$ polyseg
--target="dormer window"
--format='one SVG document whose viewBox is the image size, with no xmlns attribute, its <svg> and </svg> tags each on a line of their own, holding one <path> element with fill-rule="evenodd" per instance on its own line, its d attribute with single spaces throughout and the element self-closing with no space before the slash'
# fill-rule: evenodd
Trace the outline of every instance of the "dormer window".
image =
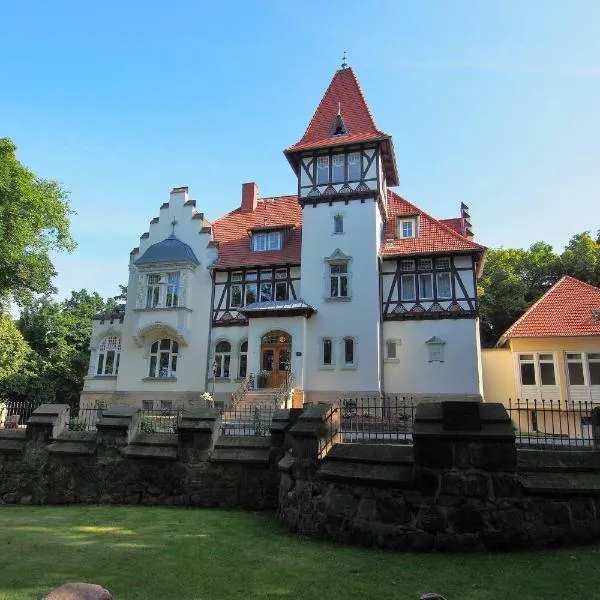
<svg viewBox="0 0 600 600">
<path fill-rule="evenodd" d="M 408 219 L 399 219 L 397 225 L 397 237 L 401 239 L 416 238 L 417 236 L 417 218 L 410 218 Z"/>
<path fill-rule="evenodd" d="M 281 250 L 283 243 L 283 236 L 281 231 L 273 231 L 267 232 L 254 233 L 252 236 L 252 250 L 257 252 L 272 251 L 276 251 Z"/>
</svg>

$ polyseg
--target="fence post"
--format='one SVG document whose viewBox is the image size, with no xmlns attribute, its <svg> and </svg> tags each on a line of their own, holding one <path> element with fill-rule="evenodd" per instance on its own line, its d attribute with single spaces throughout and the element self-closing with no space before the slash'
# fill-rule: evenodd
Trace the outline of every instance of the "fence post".
<svg viewBox="0 0 600 600">
<path fill-rule="evenodd" d="M 191 408 L 184 411 L 177 430 L 178 436 L 178 456 L 181 461 L 190 463 L 193 462 L 198 462 L 204 459 L 213 447 L 218 435 L 221 419 L 221 413 L 219 409 L 213 408 Z"/>
<path fill-rule="evenodd" d="M 37 408 L 27 422 L 26 438 L 28 444 L 37 445 L 41 444 L 45 445 L 49 443 L 51 438 L 56 438 L 63 431 L 67 424 L 69 419 L 69 406 L 65 404 L 44 404 Z"/>
<path fill-rule="evenodd" d="M 593 447 L 595 451 L 600 451 L 600 407 L 595 407 L 592 411 L 592 431 Z"/>
</svg>

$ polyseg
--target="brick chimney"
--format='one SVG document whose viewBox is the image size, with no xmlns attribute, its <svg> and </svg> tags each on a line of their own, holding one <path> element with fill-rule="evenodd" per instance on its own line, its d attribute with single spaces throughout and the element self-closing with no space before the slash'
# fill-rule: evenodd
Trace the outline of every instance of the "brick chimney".
<svg viewBox="0 0 600 600">
<path fill-rule="evenodd" d="M 253 211 L 257 208 L 258 194 L 258 185 L 254 182 L 251 182 L 242 184 L 242 196 L 241 211 Z"/>
</svg>

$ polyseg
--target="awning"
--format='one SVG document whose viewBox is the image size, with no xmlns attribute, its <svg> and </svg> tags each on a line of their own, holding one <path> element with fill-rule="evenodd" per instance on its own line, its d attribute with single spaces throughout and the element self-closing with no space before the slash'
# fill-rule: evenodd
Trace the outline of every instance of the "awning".
<svg viewBox="0 0 600 600">
<path fill-rule="evenodd" d="M 238 309 L 240 313 L 244 314 L 248 318 L 256 318 L 276 316 L 296 316 L 300 315 L 309 318 L 312 314 L 316 312 L 316 309 L 301 299 L 296 300 L 286 300 L 259 302 L 249 304 Z"/>
</svg>

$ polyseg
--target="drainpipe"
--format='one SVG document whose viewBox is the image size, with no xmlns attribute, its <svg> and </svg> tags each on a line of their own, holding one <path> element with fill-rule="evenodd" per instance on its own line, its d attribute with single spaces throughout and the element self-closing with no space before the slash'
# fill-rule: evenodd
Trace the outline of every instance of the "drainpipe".
<svg viewBox="0 0 600 600">
<path fill-rule="evenodd" d="M 208 390 L 209 378 L 209 370 L 211 351 L 210 352 L 211 345 L 210 340 L 211 342 L 212 326 L 214 305 L 215 287 L 215 282 L 216 276 L 214 268 L 209 267 L 212 285 L 210 305 L 209 308 L 209 324 L 208 328 L 207 351 L 205 375 L 205 383 L 204 390 Z M 213 401 L 214 399 L 214 376 L 213 378 Z"/>
</svg>

